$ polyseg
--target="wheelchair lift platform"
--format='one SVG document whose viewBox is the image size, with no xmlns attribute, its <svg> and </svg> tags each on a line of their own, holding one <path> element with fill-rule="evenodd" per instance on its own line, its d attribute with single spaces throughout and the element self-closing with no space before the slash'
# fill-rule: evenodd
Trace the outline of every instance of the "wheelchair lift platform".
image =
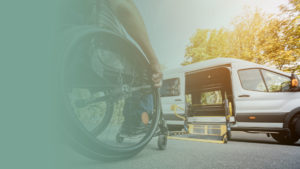
<svg viewBox="0 0 300 169">
<path fill-rule="evenodd" d="M 227 129 L 226 124 L 189 124 L 188 131 L 186 132 L 178 131 L 180 132 L 170 132 L 168 138 L 168 139 L 181 140 L 190 141 L 205 142 L 222 144 L 227 143 Z"/>
<path fill-rule="evenodd" d="M 230 114 L 218 117 L 214 116 L 209 117 L 207 116 L 203 116 L 185 117 L 177 114 L 176 110 L 179 109 L 184 109 L 174 104 L 171 108 L 176 116 L 184 120 L 186 125 L 185 126 L 185 131 L 175 131 L 169 132 L 168 139 L 180 140 L 187 141 L 206 142 L 211 143 L 225 144 L 228 140 L 228 133 L 230 132 L 230 128 L 228 126 L 230 118 Z"/>
</svg>

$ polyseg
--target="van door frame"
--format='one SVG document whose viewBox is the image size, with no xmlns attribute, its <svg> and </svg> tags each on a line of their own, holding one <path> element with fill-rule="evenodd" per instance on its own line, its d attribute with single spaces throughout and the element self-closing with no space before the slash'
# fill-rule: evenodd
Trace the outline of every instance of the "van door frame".
<svg viewBox="0 0 300 169">
<path fill-rule="evenodd" d="M 232 68 L 233 70 L 232 64 L 222 64 L 224 65 L 220 65 L 207 68 L 201 69 L 190 71 L 185 73 L 185 78 L 186 80 L 186 76 L 193 74 L 198 73 L 205 71 L 207 71 L 219 68 L 226 68 L 229 72 L 229 74 L 231 82 L 232 98 L 233 96 L 232 100 L 233 104 L 232 102 L 232 115 L 230 119 L 230 123 L 235 123 L 236 121 L 236 117 L 235 119 L 236 113 L 235 99 L 234 83 L 232 75 Z M 186 108 L 185 110 L 187 110 Z"/>
</svg>

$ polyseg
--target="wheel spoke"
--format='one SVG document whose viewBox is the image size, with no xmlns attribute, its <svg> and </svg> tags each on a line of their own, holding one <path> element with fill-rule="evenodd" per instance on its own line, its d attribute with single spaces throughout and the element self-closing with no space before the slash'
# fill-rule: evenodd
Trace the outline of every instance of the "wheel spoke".
<svg viewBox="0 0 300 169">
<path fill-rule="evenodd" d="M 113 90 L 115 88 L 120 88 L 120 85 L 109 85 L 93 84 L 72 84 L 74 85 L 70 85 L 66 87 L 73 89 L 71 88 L 76 88 L 81 89 L 79 88 L 86 89 L 91 89 L 91 90 L 95 89 L 97 91 L 104 91 Z"/>
<path fill-rule="evenodd" d="M 131 92 L 136 92 L 151 93 L 152 91 L 152 85 L 145 85 L 141 86 L 133 87 L 131 89 Z"/>
<path fill-rule="evenodd" d="M 89 104 L 106 101 L 115 101 L 119 98 L 125 97 L 125 98 L 129 96 L 133 93 L 137 92 L 141 92 L 147 94 L 147 93 L 151 93 L 152 86 L 150 85 L 142 85 L 144 86 L 140 86 L 129 88 L 124 86 L 121 88 L 117 88 L 113 90 L 110 90 L 107 95 L 100 97 L 93 98 L 89 99 L 79 100 L 75 102 L 76 106 L 81 107 L 83 107 Z"/>
</svg>

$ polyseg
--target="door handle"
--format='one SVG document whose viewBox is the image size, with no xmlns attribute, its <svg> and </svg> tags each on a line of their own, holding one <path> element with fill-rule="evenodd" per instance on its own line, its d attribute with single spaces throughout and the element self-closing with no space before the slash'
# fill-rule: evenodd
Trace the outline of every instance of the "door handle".
<svg viewBox="0 0 300 169">
<path fill-rule="evenodd" d="M 244 94 L 240 95 L 237 97 L 250 97 L 250 95 Z"/>
<path fill-rule="evenodd" d="M 175 99 L 175 101 L 182 101 L 182 99 Z"/>
</svg>

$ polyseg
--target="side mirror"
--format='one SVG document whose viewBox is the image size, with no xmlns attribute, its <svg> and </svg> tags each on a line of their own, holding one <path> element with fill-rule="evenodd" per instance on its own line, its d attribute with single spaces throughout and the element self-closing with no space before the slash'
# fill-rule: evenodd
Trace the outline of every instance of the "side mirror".
<svg viewBox="0 0 300 169">
<path fill-rule="evenodd" d="M 293 73 L 291 77 L 291 88 L 294 90 L 299 91 L 300 89 L 299 83 L 299 79 L 297 75 Z"/>
</svg>

